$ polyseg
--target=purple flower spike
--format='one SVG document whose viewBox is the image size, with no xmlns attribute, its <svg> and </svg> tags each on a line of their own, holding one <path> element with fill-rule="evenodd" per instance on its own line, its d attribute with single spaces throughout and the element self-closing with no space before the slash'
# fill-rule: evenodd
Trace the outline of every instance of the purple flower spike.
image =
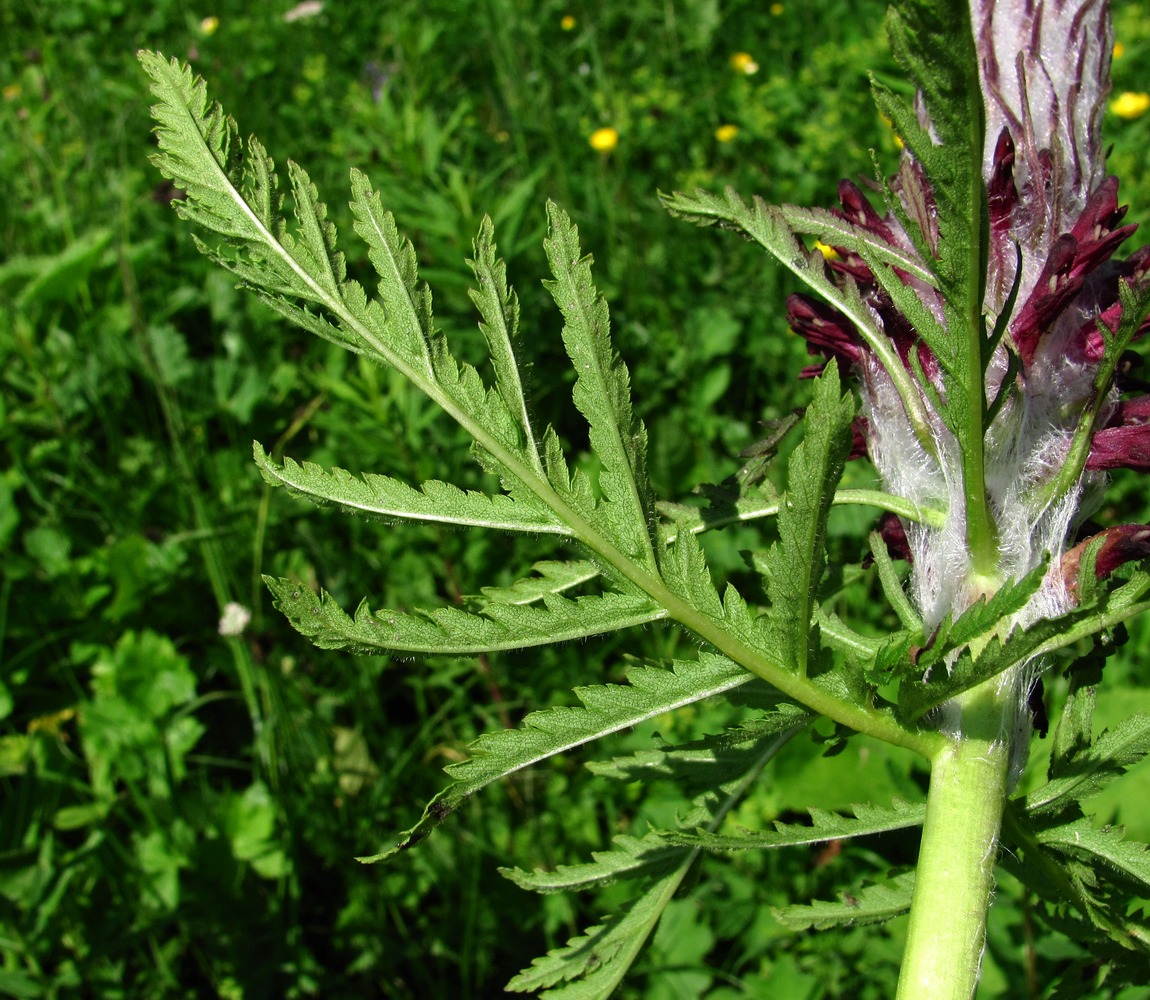
<svg viewBox="0 0 1150 1000">
<path fill-rule="evenodd" d="M 1150 246 L 1118 262 L 1113 256 L 1137 227 L 1124 221 L 1117 178 L 1107 177 L 1100 130 L 1108 87 L 1112 33 L 1107 0 L 970 0 L 986 117 L 981 169 L 986 193 L 988 251 L 982 311 L 988 332 L 998 322 L 1004 334 L 985 368 L 985 402 L 993 418 L 985 430 L 981 460 L 989 520 L 994 554 L 973 573 L 962 510 L 972 510 L 963 489 L 969 445 L 961 445 L 940 408 L 948 404 L 940 339 L 937 358 L 919 334 L 931 323 L 947 326 L 952 315 L 924 273 L 939 256 L 939 202 L 926 171 L 908 146 L 890 189 L 902 212 L 881 215 L 859 187 L 844 180 L 832 216 L 890 251 L 889 272 L 877 275 L 862 252 L 836 245 L 826 269 L 850 302 L 860 303 L 893 350 L 881 358 L 874 334 L 859 333 L 857 303 L 852 316 L 800 294 L 787 300 L 789 321 L 810 348 L 859 374 L 866 421 L 866 450 L 889 492 L 949 512 L 945 527 L 906 523 L 905 547 L 912 560 L 911 589 L 927 627 L 977 597 L 979 588 L 1027 573 L 1049 556 L 1053 567 L 1043 587 L 1019 619 L 1028 621 L 1062 612 L 1074 601 L 1058 570 L 1060 558 L 1109 469 L 1124 467 L 1150 472 L 1150 395 L 1121 404 L 1120 392 L 1150 387 L 1117 363 L 1110 343 L 1122 324 L 1121 284 L 1140 282 L 1150 273 Z M 934 137 L 928 105 L 918 102 L 919 122 Z M 921 305 L 912 309 L 903 290 L 911 289 Z M 904 289 L 891 288 L 891 272 Z"/>
<path fill-rule="evenodd" d="M 809 353 L 822 353 L 850 364 L 859 364 L 862 356 L 862 346 L 856 331 L 847 318 L 831 307 L 809 296 L 793 294 L 786 300 L 788 320 L 792 328 L 807 340 Z M 823 366 L 818 366 L 816 372 Z"/>
<path fill-rule="evenodd" d="M 1070 230 L 1105 177 L 1101 124 L 1109 86 L 1112 34 L 1107 0 L 972 0 L 971 8 L 985 99 L 987 144 L 983 177 L 994 178 L 1000 138 L 1004 130 L 1012 138 L 1015 155 L 1013 174 L 1020 202 L 1012 217 L 1011 236 L 1024 249 L 1021 302 L 1028 297 L 1056 239 Z M 997 260 L 999 271 L 1013 273 L 1015 257 L 1012 251 Z M 1001 301 L 988 304 L 1001 308 Z"/>
</svg>

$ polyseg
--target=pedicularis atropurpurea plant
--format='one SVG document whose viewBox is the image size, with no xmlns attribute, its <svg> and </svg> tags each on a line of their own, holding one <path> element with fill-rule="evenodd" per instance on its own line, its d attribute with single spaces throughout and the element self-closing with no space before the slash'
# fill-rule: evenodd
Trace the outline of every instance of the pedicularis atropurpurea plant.
<svg viewBox="0 0 1150 1000">
<path fill-rule="evenodd" d="M 1093 740 L 1091 718 L 1102 662 L 1120 641 L 1124 622 L 1150 607 L 1150 527 L 1084 527 L 1100 503 L 1109 468 L 1150 469 L 1150 395 L 1131 395 L 1129 346 L 1148 328 L 1150 247 L 1114 260 L 1129 234 L 1099 136 L 1112 48 L 1108 4 L 1095 0 L 907 1 L 889 13 L 891 46 L 917 91 L 912 102 L 876 82 L 874 98 L 904 145 L 899 170 L 868 193 L 843 181 L 838 210 L 805 209 L 700 192 L 665 197 L 668 210 L 696 223 L 733 229 L 762 246 L 814 294 L 789 300 L 790 324 L 828 359 L 817 376 L 780 495 L 761 472 L 774 447 L 695 505 L 657 502 L 645 471 L 646 432 L 632 413 L 628 372 L 609 341 L 608 313 L 569 217 L 549 204 L 549 289 L 564 318 L 563 343 L 577 374 L 572 398 L 589 425 L 598 478 L 572 470 L 555 430 L 536 426 L 521 383 L 517 304 L 486 220 L 475 241 L 473 298 L 490 356 L 488 375 L 457 361 L 433 320 L 430 293 L 417 279 L 415 254 L 361 172 L 351 174 L 352 212 L 380 280 L 373 295 L 347 276 L 334 229 L 305 171 L 288 166 L 296 227 L 283 221 L 273 165 L 256 139 L 241 146 L 236 127 L 184 66 L 142 52 L 157 102 L 158 168 L 186 193 L 177 210 L 217 239 L 197 244 L 276 311 L 309 331 L 401 373 L 474 437 L 474 458 L 503 488 L 491 496 L 437 481 L 415 485 L 254 454 L 265 478 L 297 495 L 359 514 L 555 536 L 564 554 L 510 587 L 488 589 L 480 606 L 407 613 L 359 606 L 353 615 L 291 579 L 267 580 L 280 608 L 316 645 L 363 651 L 467 655 L 556 643 L 667 620 L 696 636 L 697 659 L 632 667 L 626 684 L 579 688 L 580 707 L 535 712 L 517 729 L 482 737 L 416 825 L 370 862 L 404 851 L 429 835 L 468 795 L 517 770 L 692 702 L 722 697 L 758 707 L 737 729 L 603 769 L 632 781 L 652 755 L 709 781 L 677 828 L 622 838 L 588 864 L 507 875 L 524 887 L 547 893 L 633 879 L 630 907 L 528 967 L 508 988 L 567 997 L 607 996 L 619 982 L 701 851 L 769 849 L 923 825 L 918 866 L 839 900 L 779 911 L 793 926 L 820 928 L 911 912 L 898 995 L 913 999 L 970 997 L 976 986 L 996 866 L 1003 864 L 1041 901 L 1035 914 L 1097 956 L 1092 983 L 1138 981 L 1150 953 L 1150 936 L 1131 902 L 1150 893 L 1150 854 L 1114 829 L 1095 829 L 1079 804 L 1150 750 L 1150 717 L 1135 716 Z M 776 754 L 822 716 L 836 723 L 839 741 L 860 732 L 925 757 L 931 770 L 927 802 L 860 804 L 851 816 L 813 812 L 811 825 L 728 831 L 722 820 Z M 864 504 L 879 511 L 866 554 L 902 627 L 880 638 L 865 637 L 825 608 L 827 514 L 833 504 Z M 773 516 L 778 539 L 754 559 L 768 599 L 759 607 L 711 576 L 698 534 Z M 1069 674 L 1069 693 L 1053 737 L 1047 783 L 1012 798 L 1031 741 L 1035 685 L 1056 662 Z M 837 490 L 846 460 L 866 454 L 878 475 L 874 490 Z"/>
</svg>

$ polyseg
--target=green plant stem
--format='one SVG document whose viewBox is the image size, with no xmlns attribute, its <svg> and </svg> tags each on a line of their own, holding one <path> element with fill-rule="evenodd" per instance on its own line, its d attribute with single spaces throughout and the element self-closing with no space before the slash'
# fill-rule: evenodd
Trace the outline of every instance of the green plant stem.
<svg viewBox="0 0 1150 1000">
<path fill-rule="evenodd" d="M 998 841 L 1006 795 L 1009 749 L 1002 739 L 1003 700 L 996 692 L 997 678 L 957 699 L 961 722 L 961 735 L 948 741 L 933 759 L 929 792 L 903 964 L 897 994 L 899 1000 L 969 1000 L 975 993 L 985 938 L 986 918 L 993 886 Z"/>
</svg>

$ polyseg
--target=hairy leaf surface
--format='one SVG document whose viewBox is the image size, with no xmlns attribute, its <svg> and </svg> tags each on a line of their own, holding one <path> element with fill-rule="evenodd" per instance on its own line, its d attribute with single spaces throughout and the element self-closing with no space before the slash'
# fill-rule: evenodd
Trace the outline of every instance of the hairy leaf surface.
<svg viewBox="0 0 1150 1000">
<path fill-rule="evenodd" d="M 561 594 L 597 578 L 600 574 L 599 566 L 589 560 L 574 560 L 565 562 L 546 560 L 535 563 L 533 567 L 534 574 L 505 587 L 490 586 L 482 588 L 482 602 L 513 604 L 527 604 L 540 601 L 553 594 Z"/>
<path fill-rule="evenodd" d="M 842 474 L 851 442 L 850 424 L 854 414 L 853 398 L 841 395 L 837 365 L 829 365 L 815 385 L 814 397 L 804 420 L 804 439 L 789 458 L 787 491 L 778 514 L 779 539 L 767 556 L 769 606 L 768 617 L 768 641 L 789 668 L 803 676 L 821 648 L 815 631 L 811 631 L 817 605 L 817 592 L 826 564 L 826 523 L 835 489 Z"/>
<path fill-rule="evenodd" d="M 542 893 L 585 890 L 623 879 L 633 879 L 645 876 L 659 877 L 682 862 L 685 852 L 683 846 L 671 846 L 659 834 L 649 834 L 643 838 L 621 835 L 612 840 L 618 849 L 612 851 L 592 852 L 593 863 L 568 865 L 561 865 L 552 871 L 539 870 L 528 872 L 518 869 L 499 869 L 502 873 L 522 888 Z"/>
<path fill-rule="evenodd" d="M 621 359 L 614 353 L 609 334 L 609 315 L 605 300 L 598 294 L 591 277 L 591 258 L 582 254 L 577 229 L 560 208 L 548 204 L 549 235 L 544 244 L 555 280 L 545 283 L 564 316 L 563 343 L 578 376 L 572 397 L 590 425 L 590 446 L 602 464 L 598 484 L 607 503 L 601 506 L 602 523 L 625 554 L 652 571 L 656 563 L 651 530 L 654 520 L 653 500 L 646 470 L 646 430 L 632 414 L 629 375 Z"/>
<path fill-rule="evenodd" d="M 1123 839 L 1121 829 L 1111 828 L 1096 829 L 1087 819 L 1080 819 L 1071 823 L 1041 831 L 1038 835 L 1038 841 L 1049 849 L 1090 861 L 1091 867 L 1099 867 L 1134 885 L 1140 894 L 1150 894 L 1150 849 L 1144 844 Z"/>
<path fill-rule="evenodd" d="M 527 715 L 521 728 L 483 736 L 471 746 L 473 758 L 446 768 L 454 782 L 432 800 L 419 823 L 401 837 L 395 846 L 363 861 L 376 862 L 410 847 L 425 837 L 462 802 L 485 786 L 523 768 L 680 707 L 730 691 L 754 679 L 749 673 L 723 657 L 705 653 L 696 662 L 676 661 L 672 669 L 640 667 L 627 671 L 628 685 L 606 685 L 574 689 L 583 707 L 551 709 Z"/>
<path fill-rule="evenodd" d="M 368 473 L 358 476 L 338 468 L 329 471 L 311 462 L 299 463 L 287 456 L 279 465 L 256 442 L 253 446 L 254 459 L 264 478 L 270 485 L 285 487 L 289 494 L 306 499 L 320 507 L 336 506 L 349 513 L 389 520 L 408 519 L 513 531 L 570 535 L 572 529 L 558 521 L 555 513 L 531 497 L 516 499 L 498 494 L 490 496 L 476 491 L 465 491 L 448 483 L 432 480 L 414 488 L 391 477 Z"/>
<path fill-rule="evenodd" d="M 810 929 L 821 930 L 845 926 L 858 926 L 883 922 L 909 911 L 916 873 L 909 871 L 895 876 L 887 881 L 868 884 L 855 891 L 841 893 L 837 901 L 817 901 L 808 905 L 792 905 L 771 910 L 778 920 L 792 930 L 798 931 Z"/>
<path fill-rule="evenodd" d="M 1026 796 L 1026 805 L 1032 816 L 1055 814 L 1096 793 L 1150 753 L 1150 715 L 1135 714 L 1102 734 L 1092 744 L 1061 763 L 1056 777 Z"/>
<path fill-rule="evenodd" d="M 811 824 L 791 824 L 775 821 L 773 831 L 744 831 L 731 835 L 718 835 L 702 831 L 669 833 L 664 836 L 667 843 L 695 846 L 711 851 L 758 850 L 819 843 L 887 832 L 921 825 L 925 817 L 925 803 L 909 803 L 896 798 L 888 808 L 867 804 L 855 804 L 851 806 L 854 816 L 846 816 L 814 808 L 810 810 Z"/>
<path fill-rule="evenodd" d="M 556 594 L 545 598 L 543 606 L 489 604 L 476 614 L 452 607 L 408 613 L 386 609 L 372 611 L 364 600 L 351 617 L 325 592 L 316 593 L 295 581 L 264 577 L 275 598 L 275 606 L 286 615 L 294 627 L 321 648 L 343 648 L 362 653 L 385 651 L 460 656 L 530 647 L 580 639 L 664 619 L 667 611 L 646 598 L 616 593 L 568 599 Z"/>
<path fill-rule="evenodd" d="M 547 992 L 543 996 L 604 998 L 610 995 L 632 964 L 639 950 L 699 854 L 698 848 L 672 848 L 666 859 L 678 858 L 675 867 L 656 877 L 650 888 L 621 914 L 534 963 L 507 986 L 512 990 L 525 990 L 572 980 L 564 989 Z M 713 831 L 759 778 L 764 767 L 802 726 L 801 722 L 750 748 L 750 752 L 711 770 L 709 778 L 683 822 Z M 592 865 L 579 866 L 578 877 L 587 882 L 596 878 L 595 868 L 603 879 L 613 878 L 628 864 L 623 852 L 611 852 Z M 659 857 L 661 849 L 645 840 L 630 843 L 637 850 L 647 849 L 647 856 Z M 687 753 L 695 762 L 703 762 L 697 751 Z M 536 873 L 546 881 L 546 873 Z"/>
<path fill-rule="evenodd" d="M 572 939 L 564 946 L 535 961 L 507 984 L 506 990 L 512 992 L 544 991 L 538 996 L 555 1000 L 604 1000 L 611 995 L 629 970 L 680 884 L 689 865 L 689 860 L 656 881 L 640 896 L 629 903 L 627 909 Z"/>
</svg>

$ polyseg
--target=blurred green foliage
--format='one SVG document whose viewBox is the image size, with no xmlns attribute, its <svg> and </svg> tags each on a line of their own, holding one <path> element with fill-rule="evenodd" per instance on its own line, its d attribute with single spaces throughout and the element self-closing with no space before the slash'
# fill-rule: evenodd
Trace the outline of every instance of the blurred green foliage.
<svg viewBox="0 0 1150 1000">
<path fill-rule="evenodd" d="M 150 167 L 146 86 L 133 56 L 144 45 L 192 61 L 245 130 L 302 160 L 346 231 L 346 168 L 363 168 L 417 248 L 441 321 L 464 353 L 480 346 L 462 265 L 483 212 L 492 215 L 537 360 L 531 394 L 544 419 L 560 422 L 569 374 L 541 284 L 545 197 L 565 205 L 592 249 L 651 440 L 654 481 L 667 498 L 731 473 L 763 421 L 799 405 L 802 349 L 784 326 L 785 282 L 749 247 L 669 221 L 657 208 L 656 191 L 728 184 L 771 201 L 832 204 L 838 179 L 894 162 L 895 145 L 870 103 L 866 71 L 892 72 L 877 0 L 770 4 L 714 0 L 563 3 L 490 0 L 325 4 L 317 15 L 290 19 L 291 4 L 15 0 L 0 7 L 0 567 L 0 995 L 134 997 L 490 997 L 530 957 L 558 944 L 611 899 L 527 898 L 494 870 L 569 862 L 686 804 L 671 785 L 647 801 L 607 798 L 577 756 L 494 789 L 401 863 L 364 869 L 353 861 L 408 825 L 473 738 L 545 705 L 569 702 L 571 685 L 622 675 L 619 641 L 470 661 L 395 662 L 316 651 L 273 613 L 258 578 L 265 571 L 320 583 L 347 604 L 367 588 L 378 606 L 458 602 L 484 584 L 508 583 L 549 550 L 545 543 L 349 521 L 271 495 L 250 463 L 250 439 L 322 463 L 416 479 L 473 477 L 464 441 L 394 377 L 285 326 L 176 237 L 169 190 Z M 673 904 L 624 996 L 884 997 L 892 994 L 900 927 L 796 938 L 773 921 L 768 905 L 806 899 L 913 855 L 915 842 L 892 835 L 873 845 L 704 861 L 693 895 Z M 859 799 L 921 795 L 921 775 L 887 749 L 855 740 L 849 786 L 813 743 L 784 757 L 736 818 L 746 827 Z M 1075 952 L 1034 940 L 1023 889 L 1006 881 L 998 893 L 981 996 L 1040 996 L 1042 978 Z M 1106 122 L 1134 219 L 1150 210 L 1149 116 Z M 1150 89 L 1150 30 L 1139 3 L 1117 3 L 1116 89 Z M 1150 637 L 1138 630 L 1099 707 L 1105 722 L 1150 701 L 1137 664 L 1150 663 Z M 713 729 L 724 708 L 664 719 L 615 743 L 614 751 L 650 748 L 653 732 L 685 739 Z M 1150 838 L 1150 772 L 1139 768 L 1109 806 L 1137 837 Z M 677 632 L 650 630 L 627 644 L 630 655 L 666 658 L 690 646 Z M 220 618 L 234 601 L 252 613 L 241 635 L 221 635 Z M 739 536 L 714 542 L 719 562 L 739 573 Z M 587 140 L 598 128 L 616 129 L 615 149 L 597 153 Z M 1145 499 L 1131 489 L 1125 519 L 1146 518 Z M 1036 978 L 1017 982 L 1023 954 Z"/>
</svg>

